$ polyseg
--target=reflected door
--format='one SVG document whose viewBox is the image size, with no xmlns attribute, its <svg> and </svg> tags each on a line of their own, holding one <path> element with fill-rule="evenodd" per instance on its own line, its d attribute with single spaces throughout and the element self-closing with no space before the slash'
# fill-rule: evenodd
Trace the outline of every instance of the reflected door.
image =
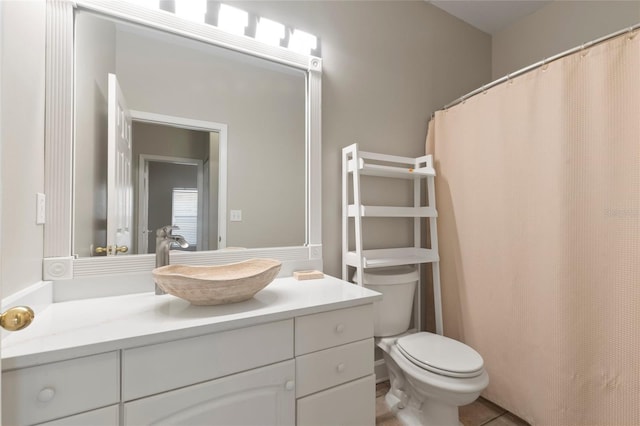
<svg viewBox="0 0 640 426">
<path fill-rule="evenodd" d="M 114 74 L 109 74 L 108 85 L 108 173 L 107 196 L 107 255 L 114 255 L 127 252 L 131 246 L 132 238 L 133 196 L 132 171 L 132 134 L 131 127 L 132 121 L 130 112 L 127 107 L 125 99 Z"/>
<path fill-rule="evenodd" d="M 208 250 L 202 229 L 203 215 L 203 170 L 202 161 L 194 159 L 141 154 L 139 168 L 142 172 L 139 191 L 138 240 L 137 248 L 139 254 L 148 253 L 155 253 L 155 230 L 169 224 L 180 228 L 173 234 L 179 234 L 189 243 L 189 247 L 181 250 L 193 251 L 198 250 Z M 176 245 L 171 249 L 180 249 Z"/>
</svg>

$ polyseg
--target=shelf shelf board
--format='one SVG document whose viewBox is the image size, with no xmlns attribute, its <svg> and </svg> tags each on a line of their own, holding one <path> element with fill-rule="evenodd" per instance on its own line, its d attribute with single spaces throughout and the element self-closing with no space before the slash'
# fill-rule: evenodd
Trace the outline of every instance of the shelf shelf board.
<svg viewBox="0 0 640 426">
<path fill-rule="evenodd" d="M 358 167 L 361 175 L 408 179 L 414 179 L 426 177 L 431 177 L 435 176 L 435 170 L 431 167 L 412 168 L 391 166 L 367 163 L 362 159 L 358 159 Z M 348 171 L 353 173 L 356 169 L 355 161 L 353 159 L 348 161 Z"/>
<path fill-rule="evenodd" d="M 363 204 L 360 208 L 360 216 L 365 217 L 429 217 L 427 218 L 437 217 L 437 212 L 435 208 L 429 207 L 407 207 L 385 206 L 365 206 Z M 348 217 L 355 217 L 358 212 L 358 207 L 355 205 L 348 205 Z"/>
<path fill-rule="evenodd" d="M 362 250 L 362 266 L 365 268 L 376 268 L 393 266 L 408 265 L 423 263 L 430 263 L 439 261 L 439 257 L 437 251 L 421 248 L 410 247 L 406 248 Z M 358 258 L 357 253 L 352 251 L 347 253 L 346 262 L 349 266 L 358 266 Z"/>
</svg>

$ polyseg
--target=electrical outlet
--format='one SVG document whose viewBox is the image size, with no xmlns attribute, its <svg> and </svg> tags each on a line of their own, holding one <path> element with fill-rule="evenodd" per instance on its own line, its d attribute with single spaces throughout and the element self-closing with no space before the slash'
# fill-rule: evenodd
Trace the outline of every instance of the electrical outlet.
<svg viewBox="0 0 640 426">
<path fill-rule="evenodd" d="M 36 224 L 40 225 L 45 223 L 46 213 L 46 199 L 45 194 L 41 193 L 36 193 Z"/>
<path fill-rule="evenodd" d="M 230 213 L 230 221 L 233 222 L 241 222 L 242 220 L 242 211 L 240 210 L 231 210 Z"/>
</svg>

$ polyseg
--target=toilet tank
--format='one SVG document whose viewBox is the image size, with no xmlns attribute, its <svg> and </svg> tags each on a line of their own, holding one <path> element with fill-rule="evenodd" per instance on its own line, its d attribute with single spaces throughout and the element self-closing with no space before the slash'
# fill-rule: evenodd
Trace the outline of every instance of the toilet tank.
<svg viewBox="0 0 640 426">
<path fill-rule="evenodd" d="M 419 273 L 416 267 L 410 266 L 403 266 L 390 268 L 369 269 L 363 273 L 364 286 L 375 291 L 382 293 L 383 297 L 382 301 L 374 302 L 374 335 L 379 337 L 390 336 L 400 334 L 408 330 L 411 322 L 415 288 L 419 278 Z M 353 275 L 353 281 L 357 283 L 357 274 Z"/>
</svg>

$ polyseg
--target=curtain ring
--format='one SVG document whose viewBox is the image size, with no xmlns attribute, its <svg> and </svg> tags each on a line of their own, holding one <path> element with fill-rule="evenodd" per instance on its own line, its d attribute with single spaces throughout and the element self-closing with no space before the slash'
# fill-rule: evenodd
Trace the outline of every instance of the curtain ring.
<svg viewBox="0 0 640 426">
<path fill-rule="evenodd" d="M 513 84 L 513 81 L 512 76 L 513 75 L 509 74 L 507 76 L 507 82 L 509 85 Z"/>
<path fill-rule="evenodd" d="M 547 62 L 548 58 L 544 58 L 541 65 L 541 69 L 544 73 L 548 68 L 548 64 Z"/>
<path fill-rule="evenodd" d="M 486 89 L 486 85 L 483 85 L 482 88 L 482 94 L 487 94 L 488 92 L 487 87 Z"/>
<path fill-rule="evenodd" d="M 581 46 L 581 57 L 585 57 L 588 53 L 589 52 L 587 48 L 588 47 L 590 46 L 590 43 L 583 43 Z"/>
<path fill-rule="evenodd" d="M 634 33 L 633 27 L 629 27 L 628 30 L 628 35 L 627 39 L 630 41 L 634 39 L 637 34 L 638 33 Z"/>
</svg>

